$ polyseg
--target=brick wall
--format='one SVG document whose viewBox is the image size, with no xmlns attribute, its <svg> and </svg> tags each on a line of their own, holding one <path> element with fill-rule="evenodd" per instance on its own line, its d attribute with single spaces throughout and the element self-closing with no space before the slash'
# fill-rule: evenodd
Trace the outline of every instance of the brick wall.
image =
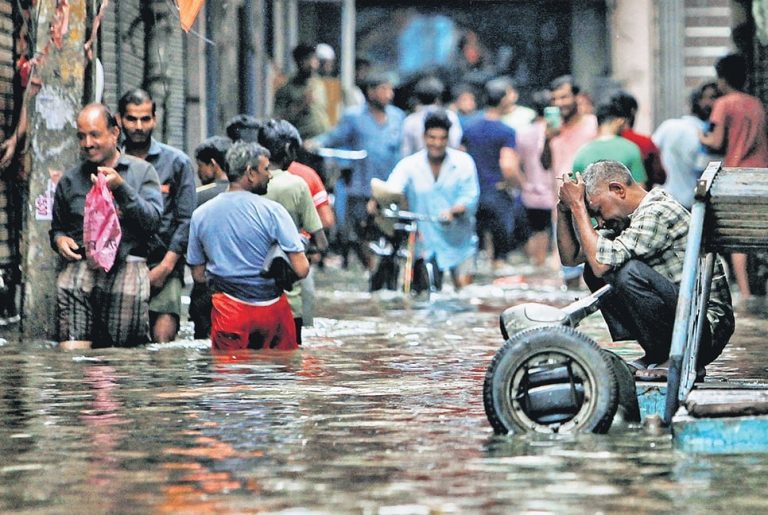
<svg viewBox="0 0 768 515">
<path fill-rule="evenodd" d="M 13 102 L 13 78 L 14 74 L 13 53 L 13 35 L 12 2 L 9 0 L 0 0 L 0 139 L 4 139 L 12 128 L 14 103 Z"/>
</svg>

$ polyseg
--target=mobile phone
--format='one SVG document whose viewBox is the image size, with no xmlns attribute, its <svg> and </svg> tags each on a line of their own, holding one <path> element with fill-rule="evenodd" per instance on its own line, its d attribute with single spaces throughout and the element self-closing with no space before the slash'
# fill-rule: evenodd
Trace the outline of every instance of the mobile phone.
<svg viewBox="0 0 768 515">
<path fill-rule="evenodd" d="M 548 106 L 544 108 L 544 118 L 548 127 L 556 129 L 560 128 L 561 122 L 561 117 L 560 108 L 555 106 Z"/>
</svg>

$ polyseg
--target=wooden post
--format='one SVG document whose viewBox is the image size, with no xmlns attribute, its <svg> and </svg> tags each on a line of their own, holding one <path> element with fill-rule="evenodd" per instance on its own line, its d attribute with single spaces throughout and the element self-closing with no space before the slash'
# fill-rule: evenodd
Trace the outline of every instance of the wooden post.
<svg viewBox="0 0 768 515">
<path fill-rule="evenodd" d="M 55 338 L 56 322 L 56 266 L 59 259 L 48 244 L 53 190 L 59 175 L 77 163 L 79 156 L 76 134 L 76 117 L 82 105 L 84 82 L 84 46 L 86 30 L 86 0 L 69 0 L 66 31 L 55 41 L 50 27 L 57 15 L 57 0 L 38 0 L 37 5 L 38 14 L 37 39 L 35 43 L 36 55 L 42 55 L 36 71 L 42 84 L 40 91 L 28 100 L 28 117 L 30 142 L 29 195 L 23 223 L 22 250 L 23 283 L 22 332 L 25 338 Z"/>
</svg>

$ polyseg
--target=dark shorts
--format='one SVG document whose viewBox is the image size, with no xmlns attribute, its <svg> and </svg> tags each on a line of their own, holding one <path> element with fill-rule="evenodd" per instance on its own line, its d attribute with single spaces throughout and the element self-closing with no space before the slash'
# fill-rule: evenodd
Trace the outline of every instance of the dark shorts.
<svg viewBox="0 0 768 515">
<path fill-rule="evenodd" d="M 531 232 L 546 232 L 551 235 L 552 231 L 552 209 L 544 209 L 526 208 L 526 213 L 529 229 L 530 227 Z"/>
<path fill-rule="evenodd" d="M 211 341 L 213 350 L 264 349 L 293 350 L 298 348 L 295 323 L 286 296 L 282 295 L 277 301 L 267 305 L 259 305 L 242 302 L 222 293 L 214 293 L 212 297 L 213 308 L 211 314 Z"/>
<path fill-rule="evenodd" d="M 58 332 L 59 341 L 74 340 L 93 341 L 93 347 L 120 346 L 132 346 L 149 342 L 149 312 L 148 305 L 150 289 L 147 264 L 143 260 L 119 263 L 109 273 L 88 268 L 86 260 L 68 263 L 57 277 Z"/>
</svg>

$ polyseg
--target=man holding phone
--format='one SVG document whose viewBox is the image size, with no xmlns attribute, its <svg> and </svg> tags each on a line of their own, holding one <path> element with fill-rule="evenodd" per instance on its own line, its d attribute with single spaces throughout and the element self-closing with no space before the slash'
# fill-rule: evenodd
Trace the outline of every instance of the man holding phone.
<svg viewBox="0 0 768 515">
<path fill-rule="evenodd" d="M 571 75 L 564 75 L 553 80 L 550 85 L 551 99 L 551 107 L 558 109 L 549 109 L 549 113 L 547 134 L 550 160 L 550 166 L 556 178 L 572 171 L 575 156 L 580 147 L 596 137 L 598 125 L 596 116 L 589 114 L 582 114 L 578 112 L 577 99 L 580 88 Z M 582 271 L 581 267 L 575 267 L 563 266 L 562 273 L 565 285 L 570 288 L 578 288 Z"/>
<path fill-rule="evenodd" d="M 58 334 L 61 349 L 80 349 L 95 346 L 131 346 L 149 342 L 149 273 L 146 262 L 148 241 L 158 228 L 163 207 L 158 176 L 151 164 L 120 153 L 117 146 L 120 131 L 115 118 L 104 104 L 93 103 L 83 107 L 77 118 L 77 135 L 83 161 L 65 173 L 59 182 L 54 196 L 53 217 L 49 234 L 51 246 L 61 257 L 64 263 L 57 280 Z M 91 269 L 84 258 L 83 226 L 85 198 L 96 178 L 96 174 L 103 174 L 114 197 L 122 232 L 115 263 L 109 272 Z"/>
</svg>

